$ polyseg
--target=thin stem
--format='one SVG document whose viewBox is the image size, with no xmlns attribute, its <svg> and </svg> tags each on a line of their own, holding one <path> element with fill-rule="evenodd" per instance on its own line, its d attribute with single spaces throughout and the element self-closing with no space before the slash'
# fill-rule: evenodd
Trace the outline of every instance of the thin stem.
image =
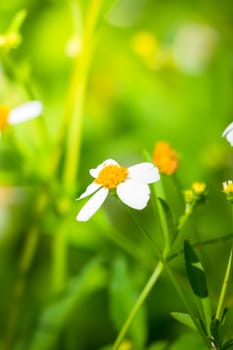
<svg viewBox="0 0 233 350">
<path fill-rule="evenodd" d="M 184 306 L 187 311 L 192 319 L 192 320 L 201 336 L 207 345 L 209 346 L 209 342 L 207 338 L 203 332 L 201 326 L 200 328 L 200 324 L 194 314 L 192 310 L 189 306 L 186 300 L 186 298 L 180 286 L 176 280 L 174 275 L 172 271 L 168 265 L 166 261 L 164 264 L 165 269 L 170 280 L 174 287 Z"/>
<path fill-rule="evenodd" d="M 37 201 L 35 212 L 34 221 L 29 231 L 26 239 L 21 257 L 19 263 L 18 277 L 14 286 L 13 294 L 7 322 L 6 322 L 5 345 L 4 349 L 6 350 L 11 349 L 12 344 L 13 340 L 15 326 L 18 318 L 19 311 L 19 307 L 25 288 L 27 275 L 34 257 L 38 241 L 39 235 L 38 228 L 35 224 L 38 218 L 41 214 L 44 209 L 47 198 L 47 192 L 42 192 Z"/>
<path fill-rule="evenodd" d="M 101 8 L 102 0 L 91 0 L 87 13 L 83 37 L 83 46 L 80 55 L 76 57 L 71 78 L 70 86 L 64 118 L 62 123 L 63 129 L 67 131 L 67 127 L 69 124 L 68 132 L 68 136 L 65 153 L 65 157 L 63 179 L 65 191 L 69 193 L 74 187 L 78 170 L 82 135 L 83 112 L 87 81 L 89 68 L 92 55 L 93 42 L 93 38 L 97 20 Z M 53 278 L 55 291 L 58 291 L 63 288 L 66 273 L 67 249 L 66 236 L 64 232 L 65 228 L 61 223 L 61 227 L 54 238 L 53 255 L 54 259 L 53 266 Z M 61 131 L 62 140 L 65 131 Z M 67 212 L 69 209 L 69 204 L 67 207 Z M 65 199 L 61 199 L 61 201 L 65 201 Z"/>
<path fill-rule="evenodd" d="M 161 258 L 161 255 L 159 251 L 158 250 L 157 246 L 156 246 L 154 241 L 150 234 L 144 229 L 138 221 L 131 208 L 127 207 L 128 210 L 134 222 L 138 228 L 141 233 L 152 243 L 153 248 L 156 254 L 157 258 Z"/>
<path fill-rule="evenodd" d="M 187 221 L 190 216 L 191 216 L 193 209 L 193 208 L 191 205 L 189 208 L 185 210 L 184 214 L 180 217 L 175 234 L 172 240 L 171 244 L 172 248 L 175 244 L 183 227 Z"/>
<path fill-rule="evenodd" d="M 223 282 L 222 287 L 220 294 L 219 300 L 216 312 L 216 314 L 215 318 L 220 321 L 221 321 L 222 316 L 223 306 L 227 290 L 230 280 L 232 268 L 232 248 L 230 254 L 228 261 L 227 267 Z"/>
<path fill-rule="evenodd" d="M 72 188 L 76 180 L 78 169 L 80 154 L 80 150 L 82 135 L 83 111 L 87 82 L 88 72 L 92 55 L 93 45 L 93 38 L 96 25 L 103 0 L 91 0 L 87 14 L 88 13 L 84 30 L 82 51 L 76 59 L 74 66 L 68 99 L 67 111 L 71 116 L 66 147 L 64 170 L 64 182 L 67 187 Z"/>
<path fill-rule="evenodd" d="M 156 207 L 159 216 L 160 222 L 161 227 L 164 238 L 164 255 L 165 253 L 165 256 L 169 249 L 170 243 L 169 231 L 166 219 L 162 205 L 160 201 L 157 197 L 161 197 L 163 201 L 164 199 L 165 201 L 165 196 L 162 180 L 158 182 L 153 186 L 152 187 L 152 192 L 153 196 L 152 197 L 153 209 L 155 210 Z"/>
<path fill-rule="evenodd" d="M 159 261 L 156 266 L 153 272 L 148 281 L 144 287 L 137 300 L 132 309 L 119 334 L 113 346 L 112 350 L 116 350 L 120 348 L 119 347 L 125 336 L 128 330 L 128 329 L 136 315 L 138 311 L 144 302 L 151 290 L 154 285 L 163 271 L 164 265 L 162 261 Z"/>
</svg>

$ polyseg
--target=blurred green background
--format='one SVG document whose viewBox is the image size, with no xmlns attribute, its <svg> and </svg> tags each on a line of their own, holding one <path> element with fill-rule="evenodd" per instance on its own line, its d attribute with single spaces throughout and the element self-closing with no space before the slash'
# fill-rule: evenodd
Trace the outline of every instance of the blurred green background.
<svg viewBox="0 0 233 350">
<path fill-rule="evenodd" d="M 74 202 L 90 182 L 89 169 L 95 167 L 105 159 L 112 158 L 127 166 L 143 161 L 147 152 L 151 158 L 156 141 L 168 141 L 179 154 L 180 164 L 176 175 L 180 185 L 179 192 L 170 177 L 161 176 L 175 222 L 183 210 L 182 191 L 190 187 L 193 181 L 206 181 L 208 188 L 208 201 L 198 208 L 183 231 L 183 236 L 194 242 L 220 237 L 232 233 L 231 209 L 222 192 L 222 182 L 232 178 L 233 166 L 233 151 L 221 134 L 232 120 L 233 56 L 233 5 L 231 1 L 127 0 L 105 1 L 95 35 L 95 45 L 91 60 L 84 109 L 83 130 L 79 169 L 76 186 L 71 195 L 73 206 L 65 221 L 67 245 L 67 271 L 64 289 L 54 293 L 52 281 L 54 277 L 53 242 L 59 227 L 59 219 L 53 211 L 53 192 L 41 216 L 35 215 L 34 203 L 44 184 L 44 176 L 64 111 L 75 54 L 79 54 L 83 22 L 88 14 L 88 1 L 42 0 L 13 0 L 0 2 L 0 33 L 4 34 L 18 10 L 26 9 L 27 15 L 21 29 L 22 41 L 18 47 L 0 55 L 0 103 L 14 107 L 32 98 L 41 100 L 44 105 L 43 119 L 48 132 L 49 143 L 41 142 L 36 120 L 15 126 L 13 133 L 2 134 L 0 140 L 0 311 L 0 349 L 31 350 L 92 350 L 103 349 L 113 343 L 136 297 L 152 271 L 156 261 L 152 247 L 138 230 L 125 207 L 110 197 L 102 209 L 87 223 L 78 223 L 74 218 L 84 202 Z M 151 293 L 128 335 L 132 343 L 125 344 L 122 350 L 139 349 L 202 349 L 198 337 L 170 317 L 170 311 L 184 311 L 183 306 L 164 274 Z M 230 247 L 229 239 L 215 244 L 203 246 L 198 253 L 206 269 L 208 285 L 213 307 L 216 306 Z M 16 282 L 29 226 L 35 221 L 39 232 L 35 251 L 24 281 L 25 287 L 21 297 L 17 299 Z M 149 230 L 159 247 L 161 231 L 150 206 L 136 215 L 144 227 Z M 184 270 L 183 255 L 170 263 L 192 304 L 191 292 Z M 57 195 L 64 195 L 59 170 L 56 178 L 50 185 Z M 232 336 L 233 316 L 230 309 L 225 335 Z M 226 305 L 232 308 L 232 289 Z"/>
</svg>

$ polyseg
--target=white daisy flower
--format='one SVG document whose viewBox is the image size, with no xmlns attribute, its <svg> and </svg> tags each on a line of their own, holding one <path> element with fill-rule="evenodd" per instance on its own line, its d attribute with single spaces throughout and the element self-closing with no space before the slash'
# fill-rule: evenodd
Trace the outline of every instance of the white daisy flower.
<svg viewBox="0 0 233 350">
<path fill-rule="evenodd" d="M 231 145 L 232 147 L 233 145 L 233 122 L 231 123 L 230 123 L 224 131 L 222 135 L 223 138 L 224 136 Z"/>
<path fill-rule="evenodd" d="M 6 106 L 4 105 L 0 105 L 0 131 L 4 129 L 7 125 L 14 125 L 34 118 L 38 116 L 42 113 L 43 106 L 42 106 L 41 102 L 37 101 L 30 101 L 15 108 L 11 110 Z"/>
<path fill-rule="evenodd" d="M 139 210 L 145 208 L 150 197 L 150 189 L 148 185 L 150 183 L 154 183 L 160 179 L 159 171 L 152 163 L 146 162 L 137 164 L 128 168 L 122 167 L 114 160 L 108 159 L 94 169 L 90 169 L 90 174 L 95 180 L 88 186 L 86 190 L 77 200 L 81 199 L 93 194 L 93 195 L 80 211 L 77 217 L 77 221 L 88 221 L 96 212 L 104 202 L 110 190 L 115 189 L 118 196 L 124 204 L 132 208 Z"/>
</svg>

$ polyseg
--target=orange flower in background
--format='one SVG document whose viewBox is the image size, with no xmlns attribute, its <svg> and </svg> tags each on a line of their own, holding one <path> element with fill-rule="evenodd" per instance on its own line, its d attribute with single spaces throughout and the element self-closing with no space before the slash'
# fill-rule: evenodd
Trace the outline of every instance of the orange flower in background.
<svg viewBox="0 0 233 350">
<path fill-rule="evenodd" d="M 159 168 L 160 172 L 167 175 L 171 175 L 175 172 L 178 167 L 179 162 L 178 160 L 178 156 L 175 150 L 171 148 L 170 144 L 166 142 L 162 141 L 159 141 L 155 146 L 154 152 L 153 155 L 153 163 Z"/>
</svg>

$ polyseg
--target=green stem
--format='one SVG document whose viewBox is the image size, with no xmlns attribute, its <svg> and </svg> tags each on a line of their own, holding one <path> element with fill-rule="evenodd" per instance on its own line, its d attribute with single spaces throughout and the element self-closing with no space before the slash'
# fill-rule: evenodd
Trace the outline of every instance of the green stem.
<svg viewBox="0 0 233 350">
<path fill-rule="evenodd" d="M 162 198 L 160 199 L 165 200 L 165 194 L 162 182 L 162 180 L 159 180 L 152 188 L 152 194 L 153 192 L 152 201 L 154 210 L 158 209 L 157 210 L 159 216 L 160 222 L 161 227 L 164 238 L 164 255 L 165 253 L 165 256 L 169 249 L 170 245 L 169 231 L 166 219 L 162 205 L 160 201 L 157 197 Z"/>
<path fill-rule="evenodd" d="M 230 254 L 228 261 L 227 267 L 223 282 L 218 304 L 215 318 L 220 321 L 221 321 L 222 316 L 223 306 L 227 290 L 230 281 L 232 268 L 232 248 Z"/>
<path fill-rule="evenodd" d="M 179 233 L 185 223 L 191 214 L 192 210 L 186 211 L 184 215 L 182 216 L 177 229 L 177 232 L 173 240 L 171 246 L 169 240 L 169 234 L 165 215 L 161 206 L 159 210 L 159 215 L 164 236 L 165 243 L 165 247 L 163 253 L 163 257 L 157 264 L 154 271 L 145 286 L 138 298 L 120 332 L 113 346 L 113 350 L 117 350 L 119 347 L 122 341 L 139 309 L 145 300 L 163 270 L 169 250 L 173 245 L 175 243 Z M 136 222 L 136 223 L 139 228 L 149 239 L 153 241 L 149 234 Z M 163 188 L 160 186 L 159 190 L 162 198 L 164 198 Z M 179 296 L 182 292 L 179 287 Z M 158 253 L 158 257 L 162 255 Z M 133 215 L 134 220 L 135 222 L 135 218 Z"/>
<path fill-rule="evenodd" d="M 135 215 L 134 214 L 133 210 L 131 208 L 127 207 L 128 210 L 133 220 L 140 232 L 149 240 L 152 245 L 157 257 L 160 258 L 161 258 L 161 255 L 157 248 L 153 239 L 149 233 L 144 229 L 138 221 Z"/>
<path fill-rule="evenodd" d="M 171 243 L 172 248 L 175 244 L 183 227 L 187 221 L 190 216 L 191 216 L 193 209 L 193 208 L 191 205 L 189 208 L 185 210 L 184 214 L 180 217 L 175 234 L 171 242 Z"/>
<path fill-rule="evenodd" d="M 4 349 L 7 350 L 12 348 L 14 333 L 15 326 L 18 318 L 19 311 L 19 307 L 25 288 L 27 275 L 33 259 L 35 254 L 36 249 L 39 236 L 38 228 L 35 223 L 43 211 L 46 203 L 47 197 L 47 192 L 42 192 L 37 201 L 35 212 L 34 220 L 30 230 L 29 231 L 26 239 L 21 257 L 19 262 L 19 266 L 18 275 L 14 288 L 12 298 L 10 305 L 9 315 L 6 324 L 5 342 Z"/>
<path fill-rule="evenodd" d="M 66 143 L 63 179 L 65 191 L 69 193 L 74 187 L 76 180 L 79 164 L 82 135 L 83 114 L 84 103 L 86 92 L 87 81 L 89 68 L 92 55 L 93 39 L 95 29 L 102 3 L 102 0 L 91 0 L 87 13 L 83 37 L 83 46 L 80 55 L 76 57 L 71 78 L 70 87 L 67 100 L 67 104 L 63 118 L 61 134 L 59 136 L 63 141 L 64 132 L 68 133 L 67 143 Z M 55 292 L 63 289 L 66 271 L 67 253 L 67 245 L 65 232 L 65 225 L 62 223 L 60 228 L 54 237 L 53 256 L 53 277 Z M 62 203 L 67 201 L 63 198 L 61 198 Z M 70 210 L 68 203 L 66 211 Z"/>
<path fill-rule="evenodd" d="M 164 264 L 164 266 L 169 278 L 174 287 L 184 306 L 187 311 L 192 319 L 193 323 L 195 324 L 196 328 L 206 344 L 207 344 L 209 348 L 209 342 L 202 329 L 199 323 L 192 310 L 189 306 L 186 300 L 186 298 L 182 290 L 176 280 L 172 271 L 169 267 L 166 261 Z"/>
<path fill-rule="evenodd" d="M 119 334 L 113 346 L 112 350 L 117 350 L 121 344 L 128 330 L 128 329 L 137 313 L 140 308 L 144 302 L 151 290 L 154 285 L 163 271 L 164 265 L 162 261 L 159 261 L 156 266 L 153 272 L 148 281 L 144 287 L 137 300 L 132 309 Z"/>
<path fill-rule="evenodd" d="M 68 99 L 67 111 L 71 116 L 68 132 L 68 138 L 66 148 L 64 170 L 64 183 L 68 189 L 73 187 L 76 181 L 76 177 L 78 170 L 80 155 L 80 151 L 82 135 L 83 114 L 83 110 L 86 90 L 88 73 L 92 55 L 93 45 L 93 38 L 97 21 L 103 0 L 91 0 L 87 13 L 87 17 L 84 30 L 82 51 L 75 61 Z"/>
</svg>

